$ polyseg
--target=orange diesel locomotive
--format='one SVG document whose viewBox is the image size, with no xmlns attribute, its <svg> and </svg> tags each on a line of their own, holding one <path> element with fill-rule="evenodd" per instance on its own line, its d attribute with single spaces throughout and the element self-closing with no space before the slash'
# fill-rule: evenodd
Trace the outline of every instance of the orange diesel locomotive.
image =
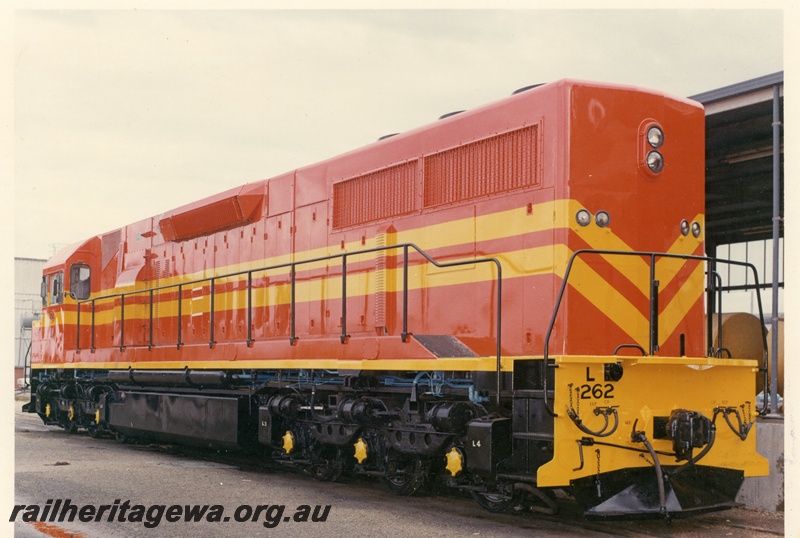
<svg viewBox="0 0 800 538">
<path fill-rule="evenodd" d="M 271 458 L 329 481 L 346 472 L 377 476 L 393 493 L 412 494 L 430 480 L 471 493 L 484 508 L 498 511 L 519 503 L 547 513 L 558 510 L 551 491 L 569 490 L 592 517 L 670 517 L 730 507 L 745 476 L 766 475 L 767 463 L 755 450 L 754 409 L 756 362 L 728 356 L 721 340 L 711 341 L 703 313 L 718 310 L 716 266 L 725 262 L 704 258 L 704 112 L 697 103 L 642 89 L 565 80 L 526 89 L 488 106 L 447 116 L 430 125 L 382 139 L 367 147 L 266 180 L 246 185 L 72 245 L 47 262 L 42 283 L 43 314 L 33 331 L 31 401 L 24 409 L 62 427 L 215 447 L 261 450 Z"/>
</svg>

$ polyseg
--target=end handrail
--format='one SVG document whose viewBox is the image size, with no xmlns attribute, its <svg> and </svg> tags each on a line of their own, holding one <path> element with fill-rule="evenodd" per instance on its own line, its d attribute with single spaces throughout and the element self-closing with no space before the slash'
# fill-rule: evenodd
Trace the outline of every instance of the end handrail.
<svg viewBox="0 0 800 538">
<path fill-rule="evenodd" d="M 650 261 L 650 288 L 651 292 L 650 326 L 650 357 L 658 348 L 657 338 L 658 308 L 657 310 L 658 282 L 655 278 L 655 263 L 657 258 L 669 258 L 718 263 L 740 266 L 752 270 L 754 277 L 754 288 L 756 292 L 759 315 L 761 325 L 764 367 L 764 384 L 766 388 L 768 379 L 767 364 L 767 350 L 766 331 L 757 270 L 753 263 L 721 259 L 713 257 L 646 251 L 631 251 L 579 249 L 570 256 L 555 304 L 544 341 L 544 348 L 542 366 L 543 395 L 545 408 L 548 414 L 554 417 L 558 416 L 548 401 L 547 384 L 547 375 L 549 364 L 549 343 L 566 289 L 574 262 L 579 256 L 586 255 L 621 256 L 631 256 L 648 257 Z M 710 350 L 713 346 L 713 339 L 709 330 L 708 339 Z M 767 406 L 765 397 L 764 406 L 758 414 L 766 413 Z"/>
</svg>

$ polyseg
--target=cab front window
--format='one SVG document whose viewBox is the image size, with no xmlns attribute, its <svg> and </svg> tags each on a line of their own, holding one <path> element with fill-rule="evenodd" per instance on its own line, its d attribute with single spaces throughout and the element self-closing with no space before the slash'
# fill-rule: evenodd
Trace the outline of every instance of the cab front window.
<svg viewBox="0 0 800 538">
<path fill-rule="evenodd" d="M 89 298 L 90 294 L 90 268 L 87 264 L 77 263 L 71 266 L 70 271 L 70 296 L 75 299 L 80 300 L 85 300 Z"/>
</svg>

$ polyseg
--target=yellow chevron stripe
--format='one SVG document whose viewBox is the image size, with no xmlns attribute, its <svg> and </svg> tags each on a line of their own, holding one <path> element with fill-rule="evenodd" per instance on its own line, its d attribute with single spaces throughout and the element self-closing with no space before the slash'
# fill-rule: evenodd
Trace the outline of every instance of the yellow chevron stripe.
<svg viewBox="0 0 800 538">
<path fill-rule="evenodd" d="M 634 250 L 608 228 L 602 228 L 595 226 L 580 227 L 573 216 L 584 206 L 575 200 L 570 200 L 569 206 L 565 216 L 570 229 L 577 234 L 593 249 L 630 251 Z M 643 258 L 611 256 L 602 255 L 604 259 L 615 266 L 645 297 L 649 297 L 649 264 Z M 673 279 L 687 261 L 674 258 L 660 258 L 657 263 L 657 278 L 660 282 L 662 288 L 666 287 Z M 692 255 L 703 240 L 703 235 L 696 239 L 692 235 L 682 236 L 676 228 L 677 238 L 667 252 L 671 254 L 684 255 Z M 704 215 L 698 213 L 693 220 L 698 221 L 704 230 Z"/>
<path fill-rule="evenodd" d="M 568 209 L 563 217 L 566 221 L 568 227 L 586 242 L 591 249 L 630 251 L 635 250 L 612 232 L 610 228 L 602 228 L 592 225 L 584 227 L 580 226 L 574 217 L 577 212 L 586 206 L 575 200 L 570 200 Z M 600 255 L 607 261 L 613 265 L 645 295 L 649 297 L 649 265 L 641 258 Z"/>
<path fill-rule="evenodd" d="M 649 323 L 647 318 L 627 299 L 619 294 L 617 290 L 588 265 L 581 257 L 574 260 L 569 281 L 572 286 L 576 290 L 607 316 L 638 344 L 644 347 L 649 344 Z M 563 263 L 563 268 L 559 266 L 559 272 L 563 275 L 566 270 L 566 264 L 573 252 L 560 244 L 558 259 Z"/>
<path fill-rule="evenodd" d="M 659 334 L 661 337 L 659 343 L 660 346 L 673 334 L 681 320 L 683 320 L 688 312 L 703 295 L 705 286 L 703 277 L 705 269 L 703 264 L 699 264 L 690 276 L 660 315 L 659 320 Z"/>
<path fill-rule="evenodd" d="M 670 258 L 666 258 L 659 261 L 657 277 L 660 280 L 662 288 L 667 286 L 685 264 L 685 260 Z M 686 255 L 692 255 L 703 241 L 704 236 L 701 234 L 700 238 L 694 238 L 691 234 L 688 236 L 679 236 L 667 252 L 671 254 Z M 704 214 L 697 214 L 693 220 L 701 223 L 701 229 L 705 230 Z"/>
</svg>

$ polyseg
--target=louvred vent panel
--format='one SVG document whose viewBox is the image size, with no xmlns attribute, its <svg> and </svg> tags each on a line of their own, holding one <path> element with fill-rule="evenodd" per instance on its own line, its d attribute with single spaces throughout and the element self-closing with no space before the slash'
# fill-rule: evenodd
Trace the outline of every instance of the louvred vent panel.
<svg viewBox="0 0 800 538">
<path fill-rule="evenodd" d="M 379 220 L 408 213 L 414 210 L 415 205 L 417 160 L 405 163 L 342 181 L 333 185 L 333 228 L 340 228 Z"/>
<path fill-rule="evenodd" d="M 425 157 L 424 166 L 424 207 L 432 207 L 539 184 L 538 163 L 538 125 L 528 127 L 440 152 Z"/>
</svg>

